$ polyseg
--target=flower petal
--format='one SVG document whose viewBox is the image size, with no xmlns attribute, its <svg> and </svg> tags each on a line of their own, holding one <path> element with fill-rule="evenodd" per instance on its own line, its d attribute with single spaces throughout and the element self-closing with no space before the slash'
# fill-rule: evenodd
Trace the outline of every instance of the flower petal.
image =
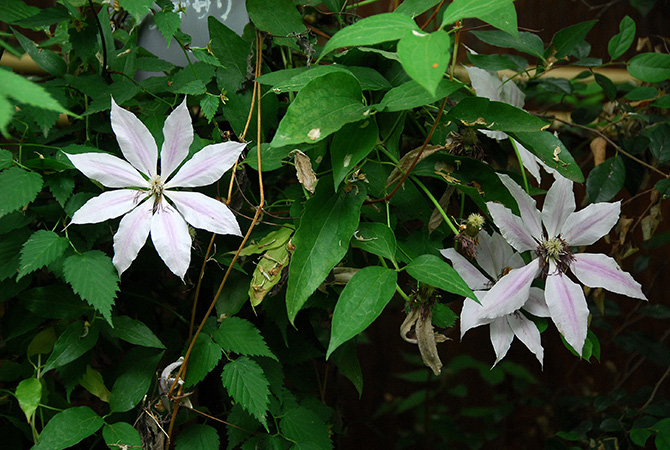
<svg viewBox="0 0 670 450">
<path fill-rule="evenodd" d="M 601 287 L 609 291 L 635 298 L 647 300 L 646 296 L 642 292 L 641 285 L 633 279 L 631 275 L 621 269 L 614 259 L 603 254 L 574 254 L 574 260 L 570 266 L 572 271 L 579 281 L 588 286 L 594 288 Z"/>
<path fill-rule="evenodd" d="M 577 353 L 581 355 L 587 334 L 587 323 L 589 312 L 582 287 L 574 283 L 564 274 L 556 269 L 555 265 L 552 265 L 546 280 L 545 291 L 545 300 L 550 311 L 552 320 L 560 332 Z"/>
<path fill-rule="evenodd" d="M 463 279 L 470 288 L 474 290 L 479 289 L 479 290 L 488 288 L 490 284 L 490 280 L 485 277 L 482 273 L 465 258 L 452 248 L 440 250 L 442 256 L 451 261 L 453 267 Z"/>
<path fill-rule="evenodd" d="M 193 140 L 193 130 L 191 118 L 185 100 L 170 114 L 166 120 L 163 128 L 164 142 L 162 146 L 160 155 L 161 163 L 161 176 L 163 180 L 167 179 L 188 155 L 189 148 Z"/>
<path fill-rule="evenodd" d="M 223 174 L 235 164 L 246 144 L 230 141 L 228 142 L 209 145 L 194 154 L 192 158 L 184 164 L 171 180 L 164 185 L 166 189 L 177 187 L 193 187 L 209 185 L 220 179 Z"/>
<path fill-rule="evenodd" d="M 603 236 L 609 233 L 610 229 L 618 222 L 620 211 L 620 202 L 610 203 L 603 202 L 592 204 L 580 211 L 571 214 L 565 222 L 561 230 L 561 237 L 571 246 L 583 246 L 593 244 Z"/>
<path fill-rule="evenodd" d="M 154 176 L 156 173 L 158 154 L 155 141 L 148 129 L 134 114 L 118 106 L 112 97 L 111 116 L 111 125 L 123 154 L 128 161 L 137 169 L 150 177 Z"/>
<path fill-rule="evenodd" d="M 525 266 L 517 269 L 514 269 L 504 276 L 491 288 L 483 301 L 483 307 L 480 315 L 485 318 L 495 318 L 504 316 L 518 310 L 525 304 L 529 297 L 529 293 L 532 281 L 540 270 L 539 259 L 535 259 Z"/>
<path fill-rule="evenodd" d="M 136 207 L 146 194 L 145 192 L 141 191 L 125 189 L 108 191 L 92 198 L 74 213 L 71 223 L 77 224 L 94 223 L 102 222 L 122 215 Z"/>
<path fill-rule="evenodd" d="M 536 325 L 522 314 L 517 312 L 510 315 L 506 316 L 507 321 L 514 334 L 536 357 L 543 367 L 543 356 L 544 352 L 541 343 L 541 339 L 539 331 Z"/>
<path fill-rule="evenodd" d="M 104 186 L 113 188 L 126 187 L 143 187 L 148 186 L 148 183 L 136 169 L 127 162 L 115 156 L 105 153 L 93 153 L 71 154 L 66 155 L 73 165 L 87 177 L 99 182 Z"/>
<path fill-rule="evenodd" d="M 502 101 L 520 109 L 523 108 L 525 101 L 525 93 L 522 92 L 516 84 L 507 77 L 504 76 L 502 82 L 503 80 L 500 90 L 500 97 Z"/>
<path fill-rule="evenodd" d="M 114 253 L 113 262 L 120 276 L 127 268 L 128 268 L 137 256 L 140 250 L 144 245 L 150 232 L 153 204 L 151 201 L 145 201 L 121 219 L 117 233 L 114 236 Z"/>
<path fill-rule="evenodd" d="M 544 293 L 542 289 L 535 287 L 531 287 L 528 301 L 524 305 L 522 309 L 537 317 L 550 317 L 550 312 L 544 298 Z"/>
<path fill-rule="evenodd" d="M 507 139 L 509 136 L 505 133 L 501 131 L 495 130 L 487 130 L 479 129 L 480 132 L 488 137 L 499 141 Z"/>
<path fill-rule="evenodd" d="M 541 183 L 541 178 L 538 161 L 537 157 L 533 154 L 517 141 L 513 139 L 513 143 L 516 147 L 523 166 L 536 180 L 538 184 Z"/>
<path fill-rule="evenodd" d="M 509 349 L 514 337 L 513 331 L 509 325 L 506 317 L 502 317 L 491 322 L 490 329 L 490 338 L 496 354 L 496 360 L 492 367 L 494 367 L 505 356 Z"/>
<path fill-rule="evenodd" d="M 519 252 L 536 249 L 539 244 L 535 241 L 526 227 L 524 221 L 519 217 L 515 215 L 507 208 L 500 204 L 492 202 L 487 202 L 487 206 L 494 222 L 497 226 L 506 240 Z"/>
<path fill-rule="evenodd" d="M 183 278 L 190 264 L 192 239 L 189 233 L 188 226 L 181 215 L 171 206 L 167 202 L 162 201 L 153 216 L 151 222 L 151 237 L 158 254 L 172 272 L 183 280 Z"/>
<path fill-rule="evenodd" d="M 520 213 L 520 215 L 527 229 L 535 239 L 539 240 L 543 237 L 542 228 L 542 217 L 540 213 L 537 209 L 535 200 L 530 197 L 521 187 L 508 176 L 504 174 L 498 174 L 500 179 L 507 188 L 514 198 L 518 206 Z"/>
<path fill-rule="evenodd" d="M 494 232 L 490 236 L 485 231 L 481 231 L 478 236 L 479 240 L 476 261 L 489 276 L 496 281 L 507 268 L 516 268 L 526 265 L 523 260 L 499 233 Z"/>
<path fill-rule="evenodd" d="M 219 234 L 228 234 L 241 236 L 241 231 L 234 215 L 226 205 L 221 202 L 196 192 L 177 191 L 165 191 L 164 194 L 172 201 L 187 223 L 196 228 L 202 229 Z"/>
<path fill-rule="evenodd" d="M 542 219 L 547 231 L 547 235 L 550 239 L 556 236 L 561 232 L 562 227 L 566 220 L 575 210 L 576 206 L 573 191 L 573 182 L 563 177 L 557 177 L 546 195 L 542 212 Z"/>
<path fill-rule="evenodd" d="M 460 323 L 461 339 L 468 330 L 491 322 L 491 319 L 480 318 L 479 313 L 482 308 L 481 304 L 479 304 L 472 299 L 466 298 L 464 301 L 460 317 Z M 475 294 L 481 303 L 486 294 L 486 291 L 474 291 Z"/>
<path fill-rule="evenodd" d="M 477 96 L 487 98 L 494 101 L 502 101 L 500 94 L 502 90 L 502 82 L 496 74 L 474 66 L 466 66 L 466 69 L 471 82 L 471 84 L 477 95 Z"/>
</svg>

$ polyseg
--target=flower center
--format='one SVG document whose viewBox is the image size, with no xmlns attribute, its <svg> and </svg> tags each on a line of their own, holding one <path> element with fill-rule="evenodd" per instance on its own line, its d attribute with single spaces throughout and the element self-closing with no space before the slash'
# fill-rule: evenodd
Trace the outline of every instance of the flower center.
<svg viewBox="0 0 670 450">
<path fill-rule="evenodd" d="M 569 248 L 568 244 L 559 236 L 542 241 L 535 252 L 540 258 L 540 262 L 543 276 L 547 275 L 549 268 L 549 263 L 553 262 L 559 271 L 565 273 L 567 270 L 570 264 L 575 258 Z"/>
<path fill-rule="evenodd" d="M 154 200 L 154 204 L 153 208 L 154 214 L 161 203 L 161 201 L 164 189 L 164 183 L 160 175 L 155 175 L 149 180 L 150 188 L 150 193 Z"/>
</svg>

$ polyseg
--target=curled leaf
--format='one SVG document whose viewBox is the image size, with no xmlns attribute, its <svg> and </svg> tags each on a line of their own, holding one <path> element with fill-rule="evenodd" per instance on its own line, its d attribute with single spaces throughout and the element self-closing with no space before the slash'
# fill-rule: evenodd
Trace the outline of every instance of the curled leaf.
<svg viewBox="0 0 670 450">
<path fill-rule="evenodd" d="M 310 158 L 306 154 L 295 148 L 289 155 L 294 157 L 294 162 L 296 169 L 298 181 L 302 184 L 305 189 L 312 194 L 315 192 L 315 188 L 317 181 L 316 175 L 313 170 Z"/>
<path fill-rule="evenodd" d="M 418 308 L 413 308 L 401 325 L 400 330 L 401 337 L 406 341 L 410 343 L 417 344 L 424 364 L 430 368 L 436 376 L 440 374 L 442 366 L 436 346 L 438 343 L 446 341 L 448 338 L 440 333 L 435 334 L 432 324 L 432 309 L 420 307 Z"/>
<path fill-rule="evenodd" d="M 386 187 L 389 187 L 402 179 L 405 173 L 409 170 L 417 156 L 421 151 L 422 147 L 418 147 L 405 154 L 400 160 L 396 168 L 395 167 L 388 177 L 386 183 Z M 441 150 L 445 150 L 445 147 L 440 145 L 427 145 L 421 154 L 417 163 L 429 156 Z"/>
</svg>

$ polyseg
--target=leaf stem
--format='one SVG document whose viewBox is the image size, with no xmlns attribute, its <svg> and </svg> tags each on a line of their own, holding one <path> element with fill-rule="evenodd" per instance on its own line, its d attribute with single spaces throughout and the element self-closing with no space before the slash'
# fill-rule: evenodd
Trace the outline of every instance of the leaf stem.
<svg viewBox="0 0 670 450">
<path fill-rule="evenodd" d="M 517 143 L 513 138 L 509 137 L 509 139 L 512 145 L 521 169 L 521 173 L 526 193 L 530 194 L 530 191 L 528 182 L 527 177 L 525 172 L 525 168 L 522 161 L 519 150 L 518 151 Z"/>
</svg>

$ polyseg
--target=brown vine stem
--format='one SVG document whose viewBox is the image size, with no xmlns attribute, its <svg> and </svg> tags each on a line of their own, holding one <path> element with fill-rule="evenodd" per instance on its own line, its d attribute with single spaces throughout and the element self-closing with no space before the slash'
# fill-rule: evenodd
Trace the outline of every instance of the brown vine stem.
<svg viewBox="0 0 670 450">
<path fill-rule="evenodd" d="M 431 15 L 421 27 L 420 26 L 421 30 L 424 30 L 427 26 L 436 16 L 442 6 L 445 2 L 445 0 L 442 0 L 435 8 L 432 14 Z"/>
<path fill-rule="evenodd" d="M 257 103 L 257 148 L 258 176 L 260 195 L 259 203 L 252 221 L 227 270 L 226 271 L 218 289 L 211 302 L 191 341 L 184 357 L 184 361 L 178 371 L 167 395 L 170 398 L 180 378 L 183 379 L 185 375 L 185 369 L 198 336 L 201 332 L 208 318 L 213 310 L 227 280 L 241 252 L 249 238 L 253 229 L 258 221 L 265 202 L 261 163 L 260 143 L 261 139 L 261 100 L 260 89 L 257 81 L 254 81 L 254 96 L 252 96 L 252 107 L 255 100 Z M 261 70 L 262 48 L 262 44 L 259 31 L 256 31 L 256 64 L 255 71 L 256 78 L 260 76 Z M 168 431 L 168 448 L 172 441 L 171 437 L 179 408 L 179 402 L 175 401 Z M 179 395 L 180 395 L 184 385 L 179 387 Z"/>
<path fill-rule="evenodd" d="M 643 166 L 661 175 L 665 178 L 670 178 L 670 174 L 665 173 L 659 169 L 642 160 L 627 152 L 615 143 L 606 135 L 598 130 L 582 125 L 574 123 L 552 116 L 547 117 L 567 125 L 586 130 L 596 134 L 605 140 L 611 145 L 620 153 L 632 160 L 637 162 Z"/>
</svg>

